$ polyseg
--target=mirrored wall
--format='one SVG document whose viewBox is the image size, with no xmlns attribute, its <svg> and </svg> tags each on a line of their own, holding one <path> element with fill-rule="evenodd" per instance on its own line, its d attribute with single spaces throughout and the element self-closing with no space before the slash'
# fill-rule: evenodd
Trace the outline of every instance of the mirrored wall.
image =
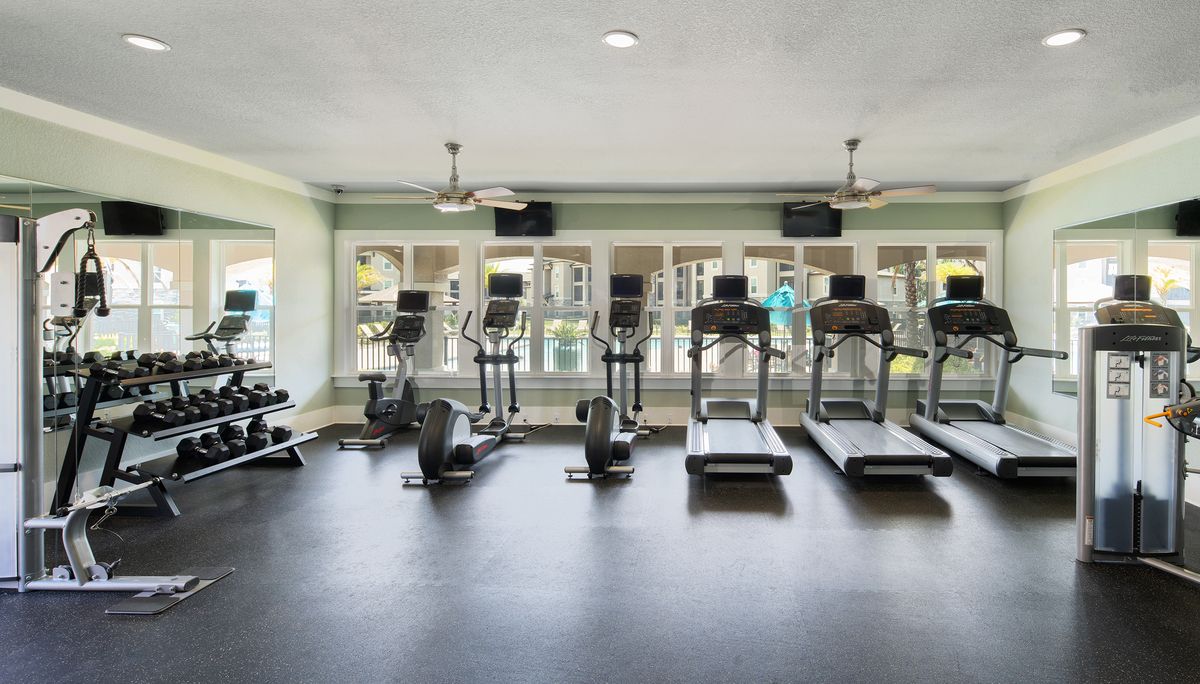
<svg viewBox="0 0 1200 684">
<path fill-rule="evenodd" d="M 256 300 L 247 331 L 235 342 L 234 351 L 240 356 L 271 362 L 273 355 L 274 287 L 274 230 L 270 227 L 162 207 L 157 229 L 146 229 L 146 221 L 133 222 L 121 213 L 118 199 L 12 178 L 0 177 L 0 213 L 37 219 L 70 208 L 88 209 L 97 215 L 96 249 L 106 273 L 108 302 L 112 312 L 107 317 L 89 316 L 73 346 L 80 356 L 86 352 L 169 351 L 182 355 L 189 351 L 207 349 L 204 342 L 185 339 L 204 330 L 223 315 L 227 290 L 253 290 Z M 85 235 L 78 232 L 76 241 L 66 248 L 53 270 L 77 270 L 86 248 Z M 50 300 L 46 292 L 45 313 L 48 319 Z"/>
<path fill-rule="evenodd" d="M 1192 280 L 1200 270 L 1200 236 L 1179 228 L 1180 203 L 1171 203 L 1092 222 L 1065 227 L 1055 231 L 1053 251 L 1054 295 L 1052 311 L 1053 348 L 1068 351 L 1069 359 L 1054 362 L 1053 387 L 1055 392 L 1072 395 L 1077 392 L 1079 328 L 1094 323 L 1095 302 L 1111 296 L 1115 276 L 1123 274 L 1147 274 L 1152 280 L 1151 299 L 1177 310 L 1190 331 L 1193 320 L 1200 320 Z"/>
</svg>

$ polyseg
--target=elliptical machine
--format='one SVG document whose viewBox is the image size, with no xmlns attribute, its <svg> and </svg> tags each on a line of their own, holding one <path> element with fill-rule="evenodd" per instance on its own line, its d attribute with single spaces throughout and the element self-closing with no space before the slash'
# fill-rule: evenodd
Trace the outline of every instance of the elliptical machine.
<svg viewBox="0 0 1200 684">
<path fill-rule="evenodd" d="M 363 413 L 367 420 L 358 439 L 339 439 L 339 447 L 383 448 L 390 437 L 400 431 L 422 421 L 428 404 L 417 404 L 416 386 L 409 376 L 408 363 L 415 353 L 415 346 L 426 334 L 425 315 L 429 310 L 429 291 L 410 290 L 397 292 L 396 317 L 380 332 L 369 338 L 375 341 L 386 339 L 388 343 L 386 349 L 388 355 L 397 359 L 397 367 L 391 396 L 384 396 L 385 374 L 380 372 L 361 373 L 358 377 L 359 382 L 367 382 L 369 397 Z"/>
<path fill-rule="evenodd" d="M 640 346 L 651 336 L 652 326 L 647 313 L 647 334 L 632 345 L 632 351 L 627 350 L 628 341 L 636 331 L 642 315 L 643 276 L 634 274 L 615 274 L 610 276 L 610 310 L 608 322 L 611 336 L 616 342 L 616 349 L 606 340 L 595 334 L 600 311 L 594 313 L 591 336 L 606 349 L 601 358 L 606 367 L 606 394 L 581 400 L 576 404 L 576 417 L 586 424 L 584 447 L 587 466 L 568 466 L 563 469 L 570 479 L 575 474 L 584 474 L 589 479 L 611 475 L 633 475 L 633 466 L 615 464 L 631 458 L 635 437 L 647 435 L 656 430 L 642 428 L 639 419 L 643 408 L 641 404 L 641 364 L 645 361 Z M 627 405 L 628 386 L 626 368 L 630 364 L 633 368 L 634 398 L 631 417 Z M 613 385 L 614 365 L 619 372 L 619 393 L 614 396 Z"/>
<path fill-rule="evenodd" d="M 418 442 L 418 460 L 421 472 L 401 472 L 405 484 L 419 478 L 422 484 L 449 482 L 469 483 L 475 472 L 464 467 L 480 462 L 504 440 L 520 440 L 546 426 L 537 424 L 519 432 L 512 430 L 513 421 L 521 409 L 517 399 L 515 368 L 520 359 L 513 350 L 526 332 L 526 315 L 521 311 L 519 334 L 505 345 L 511 330 L 516 327 L 523 282 L 521 274 L 493 273 L 488 277 L 487 290 L 490 298 L 480 326 L 486 345 L 466 334 L 472 311 L 468 313 L 461 330 L 462 337 L 476 345 L 479 350 L 473 359 L 479 369 L 481 404 L 477 413 L 460 402 L 440 397 L 431 402 L 425 415 Z M 473 435 L 471 426 L 493 411 L 493 406 L 489 404 L 487 370 L 492 369 L 494 388 L 494 417 Z M 503 406 L 502 366 L 508 369 L 510 401 L 506 418 Z"/>
</svg>

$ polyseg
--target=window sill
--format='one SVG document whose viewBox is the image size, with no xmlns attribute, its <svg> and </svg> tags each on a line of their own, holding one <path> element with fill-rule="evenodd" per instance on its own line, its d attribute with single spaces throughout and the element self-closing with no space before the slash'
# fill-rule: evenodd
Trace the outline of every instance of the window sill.
<svg viewBox="0 0 1200 684">
<path fill-rule="evenodd" d="M 538 374 L 517 374 L 517 381 L 519 389 L 542 390 L 586 388 L 602 391 L 605 387 L 604 375 L 584 374 Z M 466 389 L 478 387 L 478 377 L 474 375 L 425 374 L 410 377 L 423 389 Z M 683 374 L 668 375 L 643 375 L 642 384 L 644 391 L 690 389 L 690 377 Z M 943 378 L 943 391 L 969 391 L 992 392 L 996 379 L 990 377 Z M 758 383 L 754 377 L 722 378 L 706 375 L 703 381 L 705 390 L 721 389 L 754 391 Z M 823 387 L 832 391 L 861 391 L 873 387 L 873 380 L 834 375 L 825 375 Z M 811 385 L 811 377 L 771 377 L 768 388 L 779 391 L 807 391 Z M 924 376 L 903 377 L 892 376 L 889 385 L 889 391 L 925 391 L 928 382 Z M 357 375 L 336 375 L 331 378 L 336 389 L 365 388 L 366 383 L 357 380 Z M 394 375 L 388 373 L 389 383 Z"/>
</svg>

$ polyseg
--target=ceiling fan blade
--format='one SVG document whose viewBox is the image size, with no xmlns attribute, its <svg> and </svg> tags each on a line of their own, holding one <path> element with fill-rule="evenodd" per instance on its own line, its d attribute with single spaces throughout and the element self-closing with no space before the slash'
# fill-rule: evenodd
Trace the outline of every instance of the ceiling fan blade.
<svg viewBox="0 0 1200 684">
<path fill-rule="evenodd" d="M 868 207 L 871 209 L 875 209 L 880 208 L 887 205 L 889 202 L 879 197 L 873 196 L 868 199 Z"/>
<path fill-rule="evenodd" d="M 795 197 L 812 198 L 815 200 L 819 198 L 821 201 L 825 201 L 825 196 L 814 193 L 776 193 L 776 196 L 781 197 Z"/>
<path fill-rule="evenodd" d="M 849 192 L 861 193 L 871 191 L 880 184 L 880 181 L 868 178 L 859 177 L 855 181 L 848 189 Z"/>
<path fill-rule="evenodd" d="M 789 207 L 789 209 L 795 210 L 802 209 L 814 206 L 825 203 L 824 201 L 818 201 L 820 202 L 815 202 L 807 204 L 803 204 L 796 206 Z"/>
<path fill-rule="evenodd" d="M 4 204 L 0 204 L 0 208 L 8 209 L 12 210 L 21 211 L 29 211 L 31 207 L 27 206 L 16 205 Z"/>
<path fill-rule="evenodd" d="M 402 180 L 398 180 L 399 183 L 406 185 L 428 192 L 432 193 L 436 195 L 439 191 L 414 183 Z"/>
<path fill-rule="evenodd" d="M 385 200 L 414 200 L 433 201 L 437 197 L 433 196 L 401 195 L 377 195 L 372 197 L 372 199 Z"/>
<path fill-rule="evenodd" d="M 884 190 L 878 193 L 882 197 L 914 196 L 919 195 L 934 194 L 937 190 L 937 185 L 926 185 L 922 186 L 916 186 Z"/>
<path fill-rule="evenodd" d="M 466 193 L 467 196 L 477 199 L 483 199 L 508 196 L 517 194 L 505 187 L 494 187 Z"/>
<path fill-rule="evenodd" d="M 526 208 L 527 204 L 518 202 L 501 201 L 486 199 L 475 199 L 476 204 L 497 208 L 520 211 Z"/>
</svg>

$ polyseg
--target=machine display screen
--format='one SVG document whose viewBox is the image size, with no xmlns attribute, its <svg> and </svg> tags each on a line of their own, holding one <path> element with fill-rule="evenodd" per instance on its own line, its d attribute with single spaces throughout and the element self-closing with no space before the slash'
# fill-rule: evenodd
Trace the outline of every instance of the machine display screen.
<svg viewBox="0 0 1200 684">
<path fill-rule="evenodd" d="M 757 308 L 751 305 L 739 304 L 722 304 L 705 307 L 701 323 L 701 330 L 706 333 L 723 333 L 746 334 L 759 332 L 759 313 Z"/>
<path fill-rule="evenodd" d="M 416 341 L 420 339 L 423 329 L 424 319 L 422 316 L 410 315 L 399 316 L 394 319 L 392 330 L 392 336 L 400 341 Z"/>
<path fill-rule="evenodd" d="M 947 332 L 990 332 L 994 327 L 992 318 L 984 307 L 976 306 L 956 306 L 942 310 L 942 323 Z"/>
<path fill-rule="evenodd" d="M 495 299 L 488 302 L 483 324 L 484 328 L 510 328 L 515 327 L 519 304 L 518 300 L 510 299 Z"/>
<path fill-rule="evenodd" d="M 879 318 L 874 306 L 863 303 L 846 303 L 822 308 L 822 319 L 820 323 L 814 321 L 814 327 L 820 325 L 825 331 L 833 333 L 842 332 L 877 332 L 879 327 Z"/>
<path fill-rule="evenodd" d="M 640 321 L 642 313 L 642 305 L 640 300 L 634 299 L 615 299 L 610 303 L 609 325 L 614 328 L 632 329 L 637 327 Z"/>
</svg>

